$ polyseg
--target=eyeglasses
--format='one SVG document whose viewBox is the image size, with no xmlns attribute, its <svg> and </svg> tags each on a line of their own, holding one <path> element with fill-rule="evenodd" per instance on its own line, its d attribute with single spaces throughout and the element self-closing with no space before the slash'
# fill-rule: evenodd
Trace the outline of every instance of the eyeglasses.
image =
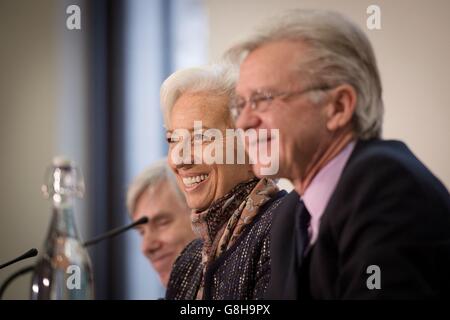
<svg viewBox="0 0 450 320">
<path fill-rule="evenodd" d="M 166 139 L 170 147 L 174 146 L 180 143 L 186 139 L 190 141 L 191 145 L 200 144 L 207 145 L 216 141 L 217 138 L 218 137 L 210 133 L 202 132 L 192 132 L 190 133 L 183 130 L 181 133 L 176 130 L 172 132 L 168 131 L 166 134 Z M 224 134 L 221 130 L 218 135 Z"/>
<path fill-rule="evenodd" d="M 300 91 L 282 92 L 277 93 L 268 91 L 258 91 L 251 96 L 250 98 L 246 99 L 242 97 L 238 96 L 234 97 L 231 102 L 230 107 L 231 112 L 234 119 L 236 120 L 239 116 L 247 104 L 249 104 L 252 111 L 264 112 L 276 98 L 283 99 L 287 99 L 294 96 L 299 96 L 308 93 L 312 91 L 325 91 L 333 88 L 327 85 L 323 85 L 321 86 L 313 87 L 305 89 Z"/>
</svg>

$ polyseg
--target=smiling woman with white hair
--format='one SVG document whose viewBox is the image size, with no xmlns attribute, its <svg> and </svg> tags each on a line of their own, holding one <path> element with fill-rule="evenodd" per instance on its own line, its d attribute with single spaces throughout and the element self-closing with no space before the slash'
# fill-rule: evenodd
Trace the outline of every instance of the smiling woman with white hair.
<svg viewBox="0 0 450 320">
<path fill-rule="evenodd" d="M 201 121 L 204 128 L 214 129 L 223 134 L 226 130 L 235 128 L 229 109 L 229 104 L 234 91 L 235 76 L 231 67 L 224 65 L 212 65 L 206 67 L 181 70 L 170 76 L 163 84 L 161 90 L 161 99 L 169 147 L 169 163 L 192 211 L 191 220 L 194 230 L 200 238 L 187 246 L 175 263 L 169 282 L 166 295 L 166 299 L 255 299 L 262 298 L 268 285 L 270 270 L 270 228 L 274 209 L 278 206 L 279 200 L 285 193 L 278 190 L 273 180 L 256 178 L 252 172 L 250 164 L 222 163 L 207 164 L 205 159 L 195 154 L 182 163 L 178 163 L 174 160 L 177 147 L 181 145 L 199 144 L 203 148 L 210 147 L 214 139 L 205 132 L 194 128 L 194 122 Z M 179 131 L 188 132 L 185 136 L 178 135 Z"/>
</svg>

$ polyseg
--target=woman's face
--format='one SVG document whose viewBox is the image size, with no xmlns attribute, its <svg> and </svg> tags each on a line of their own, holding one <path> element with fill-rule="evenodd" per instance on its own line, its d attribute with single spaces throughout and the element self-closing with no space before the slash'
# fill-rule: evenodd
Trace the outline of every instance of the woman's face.
<svg viewBox="0 0 450 320">
<path fill-rule="evenodd" d="M 226 164 L 226 143 L 230 140 L 222 139 L 223 164 L 205 162 L 208 154 L 216 154 L 205 152 L 208 146 L 212 147 L 211 135 L 206 135 L 205 130 L 210 129 L 218 129 L 225 138 L 225 130 L 234 128 L 229 115 L 228 105 L 229 97 L 204 93 L 186 93 L 179 97 L 173 107 L 168 126 L 167 135 L 169 146 L 168 161 L 177 178 L 177 182 L 186 195 L 188 206 L 199 211 L 205 210 L 216 200 L 223 196 L 239 183 L 250 179 L 253 175 L 250 164 L 236 164 L 235 158 L 232 164 Z M 174 164 L 172 153 L 177 152 L 177 146 L 182 138 L 174 133 L 181 131 L 176 129 L 187 129 L 190 134 L 191 141 L 202 139 L 201 145 L 203 152 L 194 152 L 194 143 L 192 143 L 190 164 Z M 203 134 L 194 133 L 194 121 L 201 121 Z M 235 140 L 233 146 L 235 152 L 237 144 Z M 216 150 L 211 148 L 208 150 Z"/>
</svg>

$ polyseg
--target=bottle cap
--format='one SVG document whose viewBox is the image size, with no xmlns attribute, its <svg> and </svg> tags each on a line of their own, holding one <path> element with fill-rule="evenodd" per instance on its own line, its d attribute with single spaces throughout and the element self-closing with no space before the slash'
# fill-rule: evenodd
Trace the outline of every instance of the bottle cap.
<svg viewBox="0 0 450 320">
<path fill-rule="evenodd" d="M 46 170 L 44 183 L 42 187 L 42 192 L 46 198 L 52 197 L 56 202 L 60 202 L 64 197 L 71 196 L 76 196 L 80 198 L 83 196 L 85 190 L 83 176 L 81 172 L 74 162 L 67 157 L 63 156 L 57 156 L 53 158 L 52 163 Z"/>
</svg>

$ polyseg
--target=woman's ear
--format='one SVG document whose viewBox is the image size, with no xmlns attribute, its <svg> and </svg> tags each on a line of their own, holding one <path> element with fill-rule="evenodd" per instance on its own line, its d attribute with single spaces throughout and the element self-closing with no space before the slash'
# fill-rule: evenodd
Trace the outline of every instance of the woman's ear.
<svg viewBox="0 0 450 320">
<path fill-rule="evenodd" d="M 330 91 L 331 98 L 327 107 L 327 129 L 331 131 L 335 131 L 344 127 L 351 124 L 352 117 L 355 111 L 357 96 L 356 92 L 352 85 L 344 84 L 338 86 Z"/>
</svg>

